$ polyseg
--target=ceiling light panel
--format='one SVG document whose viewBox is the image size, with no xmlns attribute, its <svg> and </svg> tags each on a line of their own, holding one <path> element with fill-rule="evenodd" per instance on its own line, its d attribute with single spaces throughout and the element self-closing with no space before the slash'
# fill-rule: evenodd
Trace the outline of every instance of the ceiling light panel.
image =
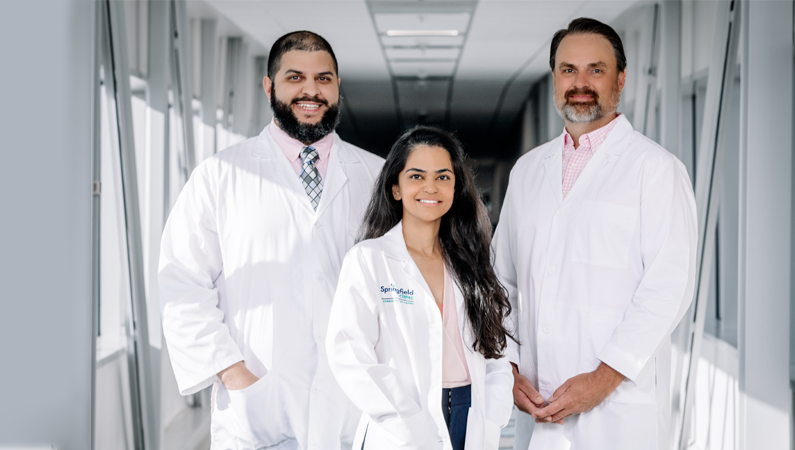
<svg viewBox="0 0 795 450">
<path fill-rule="evenodd" d="M 470 13 L 434 14 L 421 13 L 417 14 L 395 14 L 379 13 L 374 15 L 376 25 L 379 32 L 385 34 L 389 31 L 446 30 L 455 30 L 461 34 L 466 33 L 470 18 Z"/>
<path fill-rule="evenodd" d="M 463 45 L 464 40 L 464 36 L 451 36 L 431 37 L 427 36 L 419 37 L 393 37 L 382 35 L 381 38 L 381 42 L 384 47 L 459 47 Z"/>
<path fill-rule="evenodd" d="M 390 60 L 456 60 L 460 53 L 460 48 L 385 48 L 386 57 Z"/>
</svg>

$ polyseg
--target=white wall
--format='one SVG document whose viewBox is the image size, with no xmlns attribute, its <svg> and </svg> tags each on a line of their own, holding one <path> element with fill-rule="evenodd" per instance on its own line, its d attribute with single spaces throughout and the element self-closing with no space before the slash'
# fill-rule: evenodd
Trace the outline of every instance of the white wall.
<svg viewBox="0 0 795 450">
<path fill-rule="evenodd" d="M 41 0 L 33 2 L 0 2 L 0 54 L 3 60 L 0 83 L 4 90 L 0 118 L 3 164 L 0 180 L 3 210 L 0 226 L 0 271 L 3 283 L 0 323 L 0 354 L 3 358 L 0 383 L 4 388 L 0 418 L 0 444 L 53 444 L 60 450 L 82 450 L 91 448 L 91 421 L 93 342 L 91 269 L 92 229 L 92 130 L 93 2 L 78 0 Z"/>
</svg>

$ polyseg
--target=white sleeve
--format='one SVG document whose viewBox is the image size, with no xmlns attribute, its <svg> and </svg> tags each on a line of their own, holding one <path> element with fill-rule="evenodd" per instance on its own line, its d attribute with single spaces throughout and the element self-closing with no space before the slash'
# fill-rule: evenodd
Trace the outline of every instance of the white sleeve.
<svg viewBox="0 0 795 450">
<path fill-rule="evenodd" d="M 420 405 L 412 399 L 393 370 L 388 364 L 378 361 L 375 349 L 376 342 L 381 338 L 379 326 L 379 307 L 373 273 L 357 248 L 353 248 L 345 257 L 331 310 L 326 345 L 330 367 L 336 379 L 344 392 L 358 408 L 392 437 L 395 444 L 401 446 L 410 446 L 420 442 L 431 442 L 435 435 L 435 426 L 422 411 Z"/>
<path fill-rule="evenodd" d="M 511 307 L 511 313 L 505 322 L 506 329 L 513 334 L 514 339 L 519 340 L 519 304 L 518 277 L 513 252 L 515 246 L 514 235 L 511 230 L 512 210 L 513 206 L 512 197 L 512 184 L 510 180 L 501 211 L 499 221 L 492 242 L 494 257 L 494 269 L 499 280 L 506 290 Z M 508 361 L 520 366 L 520 359 L 519 344 L 508 337 L 507 342 L 506 354 Z"/>
<path fill-rule="evenodd" d="M 621 323 L 615 331 L 611 339 L 598 355 L 599 359 L 633 381 L 641 377 L 653 362 L 653 357 L 670 335 L 685 313 L 692 299 L 695 285 L 695 268 L 698 232 L 695 200 L 689 178 L 683 165 L 671 155 L 662 160 L 647 161 L 644 169 L 650 172 L 644 175 L 640 213 L 640 248 L 644 274 Z"/>
<path fill-rule="evenodd" d="M 208 163 L 196 169 L 180 194 L 169 216 L 162 238 L 159 266 L 159 283 L 164 335 L 178 386 L 182 395 L 192 394 L 212 384 L 217 378 L 218 372 L 243 359 L 239 348 L 232 338 L 221 311 L 218 306 L 218 292 L 215 283 L 222 273 L 222 261 L 215 217 L 216 197 L 210 178 L 207 173 Z"/>
<path fill-rule="evenodd" d="M 505 356 L 499 359 L 486 359 L 485 376 L 485 417 L 486 421 L 485 434 L 485 449 L 498 449 L 501 430 L 509 422 L 513 406 L 513 389 L 514 379 L 510 362 Z"/>
</svg>

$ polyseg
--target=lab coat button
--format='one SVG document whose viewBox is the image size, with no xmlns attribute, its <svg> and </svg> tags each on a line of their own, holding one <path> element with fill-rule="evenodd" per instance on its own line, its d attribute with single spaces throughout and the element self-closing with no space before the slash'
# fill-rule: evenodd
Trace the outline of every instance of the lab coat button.
<svg viewBox="0 0 795 450">
<path fill-rule="evenodd" d="M 318 342 L 322 342 L 324 337 L 322 336 L 324 335 L 317 335 L 316 338 Z"/>
<path fill-rule="evenodd" d="M 318 283 L 322 283 L 323 282 L 323 278 L 322 276 L 318 276 L 316 279 Z"/>
<path fill-rule="evenodd" d="M 316 394 L 320 392 L 318 391 L 321 390 L 317 387 L 314 387 L 312 390 L 312 392 Z"/>
<path fill-rule="evenodd" d="M 561 210 L 557 210 L 559 211 L 556 211 L 555 215 L 559 217 L 563 215 L 563 211 Z"/>
<path fill-rule="evenodd" d="M 549 334 L 551 330 L 550 329 L 550 328 L 545 326 L 542 330 L 545 334 Z"/>
<path fill-rule="evenodd" d="M 555 273 L 555 268 L 553 267 L 549 267 L 547 272 L 551 275 Z"/>
</svg>

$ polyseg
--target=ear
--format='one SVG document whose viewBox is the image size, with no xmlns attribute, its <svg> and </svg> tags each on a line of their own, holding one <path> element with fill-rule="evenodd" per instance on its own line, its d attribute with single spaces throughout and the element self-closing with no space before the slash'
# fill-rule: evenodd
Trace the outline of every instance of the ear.
<svg viewBox="0 0 795 450">
<path fill-rule="evenodd" d="M 626 68 L 625 70 L 619 73 L 618 76 L 618 80 L 619 92 L 622 92 L 625 84 L 626 78 Z"/>
<path fill-rule="evenodd" d="M 341 83 L 341 79 L 339 77 L 338 79 L 338 87 L 339 87 Z"/>
<path fill-rule="evenodd" d="M 273 84 L 272 80 L 267 76 L 266 75 L 263 79 L 263 87 L 266 94 L 270 102 L 271 98 Z"/>
<path fill-rule="evenodd" d="M 392 189 L 392 193 L 394 198 L 396 201 L 400 201 L 402 197 L 400 190 L 398 185 L 393 185 Z"/>
</svg>

